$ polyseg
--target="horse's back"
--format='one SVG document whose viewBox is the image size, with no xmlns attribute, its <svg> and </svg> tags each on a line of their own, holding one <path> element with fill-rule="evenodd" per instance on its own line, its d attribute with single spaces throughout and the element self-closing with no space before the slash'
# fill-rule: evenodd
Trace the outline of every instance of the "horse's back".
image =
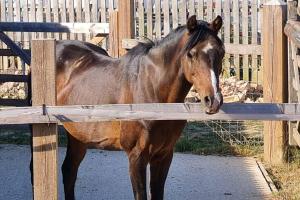
<svg viewBox="0 0 300 200">
<path fill-rule="evenodd" d="M 90 105 L 101 104 L 116 103 L 117 95 L 118 94 L 116 81 L 114 81 L 116 72 L 116 64 L 113 59 L 109 57 L 106 51 L 100 47 L 89 43 L 77 41 L 59 41 L 57 44 L 56 54 L 57 58 L 57 101 L 58 105 Z M 78 140 L 92 147 L 110 149 L 121 149 L 119 138 L 120 137 L 119 122 L 100 122 L 98 123 L 64 123 L 64 126 L 71 135 Z"/>
<path fill-rule="evenodd" d="M 56 55 L 57 63 L 56 61 L 57 69 L 57 86 L 58 104 L 62 105 L 73 104 L 87 104 L 114 103 L 112 102 L 105 102 L 112 98 L 104 98 L 112 95 L 111 87 L 107 87 L 107 83 L 114 80 L 115 65 L 116 64 L 113 58 L 109 57 L 106 51 L 100 47 L 86 42 L 76 41 L 59 41 L 57 44 Z M 102 92 L 99 94 L 99 89 Z M 111 84 L 112 88 L 113 84 Z"/>
</svg>

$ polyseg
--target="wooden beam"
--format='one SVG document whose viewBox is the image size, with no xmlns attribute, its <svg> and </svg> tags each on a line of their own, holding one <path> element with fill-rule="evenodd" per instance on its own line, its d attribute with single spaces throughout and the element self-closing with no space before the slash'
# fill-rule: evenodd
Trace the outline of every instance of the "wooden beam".
<svg viewBox="0 0 300 200">
<path fill-rule="evenodd" d="M 15 53 L 10 49 L 0 49 L 0 56 L 19 56 L 19 55 Z M 29 55 L 30 55 L 31 51 L 32 50 L 26 49 L 22 49 L 23 51 Z"/>
<path fill-rule="evenodd" d="M 290 40 L 298 47 L 296 48 L 300 48 L 300 22 L 291 20 L 289 20 L 285 27 L 284 31 L 285 33 L 289 39 Z"/>
<path fill-rule="evenodd" d="M 33 124 L 33 154 L 34 200 L 58 200 L 58 185 L 57 178 L 58 180 L 57 165 L 57 123 L 46 123 L 42 124 Z M 52 106 L 56 105 L 56 78 L 55 45 L 55 40 L 32 40 L 32 64 L 31 68 L 32 72 L 32 104 L 35 106 L 47 105 Z M 41 114 L 47 118 L 47 114 L 45 111 Z"/>
<path fill-rule="evenodd" d="M 262 45 L 254 44 L 239 44 L 225 43 L 225 50 L 227 54 L 231 54 L 248 55 L 262 55 L 263 51 L 262 50 Z M 143 42 L 143 40 L 131 39 L 123 39 L 122 42 L 122 48 L 127 49 L 131 49 L 136 46 L 139 42 Z"/>
<path fill-rule="evenodd" d="M 245 104 L 232 103 L 228 104 L 224 104 L 219 113 L 212 115 L 207 115 L 202 104 L 135 104 L 91 105 L 59 106 L 47 106 L 46 111 L 47 115 L 43 115 L 43 106 L 38 106 L 19 108 L 0 108 L 0 120 L 1 124 L 13 124 L 42 123 L 75 122 L 91 122 L 123 120 L 127 121 L 134 120 L 195 120 L 199 121 L 216 120 L 265 120 L 282 121 L 280 120 L 297 121 L 300 117 L 300 104 Z"/>
<path fill-rule="evenodd" d="M 291 136 L 292 136 L 295 143 L 300 147 L 300 135 L 299 131 L 295 128 L 291 131 Z"/>
<path fill-rule="evenodd" d="M 118 0 L 119 19 L 119 47 L 123 47 L 121 43 L 123 39 L 129 39 L 134 38 L 134 13 L 134 0 L 120 0 L 119 2 Z M 119 48 L 119 55 L 121 56 L 125 54 L 127 49 Z"/>
<path fill-rule="evenodd" d="M 31 22 L 0 22 L 0 31 L 15 32 L 46 32 L 67 33 L 84 33 L 99 34 L 108 35 L 109 31 L 109 24 L 107 23 L 57 23 Z"/>
<path fill-rule="evenodd" d="M 28 100 L 26 99 L 0 99 L 0 105 L 3 106 L 12 106 L 16 107 L 14 106 L 19 107 L 30 106 Z"/>
<path fill-rule="evenodd" d="M 0 40 L 2 40 L 13 52 L 17 55 L 28 65 L 30 65 L 30 55 L 28 54 L 24 51 L 17 45 L 16 45 L 14 41 L 13 41 L 2 31 L 0 31 Z"/>
<path fill-rule="evenodd" d="M 110 12 L 109 18 L 110 20 L 109 26 L 110 25 L 109 29 L 111 30 L 109 34 L 109 52 L 110 56 L 117 58 L 119 57 L 119 24 L 118 11 L 115 10 L 115 11 Z"/>
<path fill-rule="evenodd" d="M 27 75 L 21 75 L 5 74 L 0 74 L 0 83 L 9 82 L 28 82 L 29 78 L 29 76 Z"/>
<path fill-rule="evenodd" d="M 262 37 L 264 38 L 263 43 L 264 71 L 263 72 L 264 102 L 281 103 L 287 102 L 288 98 L 287 93 L 288 90 L 287 85 L 287 40 L 284 34 L 284 28 L 287 18 L 287 5 L 282 1 L 271 0 L 263 6 L 263 24 Z M 264 122 L 264 157 L 265 161 L 274 164 L 280 164 L 285 162 L 287 153 L 287 122 Z"/>
</svg>

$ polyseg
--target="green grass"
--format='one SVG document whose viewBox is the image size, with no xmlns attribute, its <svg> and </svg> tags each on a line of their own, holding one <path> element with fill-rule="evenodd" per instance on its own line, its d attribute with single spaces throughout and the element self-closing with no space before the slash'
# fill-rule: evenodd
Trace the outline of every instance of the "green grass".
<svg viewBox="0 0 300 200">
<path fill-rule="evenodd" d="M 236 145 L 230 145 L 220 139 L 221 138 L 211 131 L 211 128 L 202 123 L 198 122 L 189 122 L 185 128 L 181 137 L 177 143 L 175 147 L 175 151 L 177 152 L 192 153 L 202 155 L 243 155 L 241 156 L 255 155 L 261 153 L 261 146 L 255 147 L 256 146 Z M 29 145 L 30 143 L 30 131 L 28 126 L 23 125 L 19 126 L 0 126 L 0 144 L 6 144 Z M 60 126 L 58 135 L 59 139 L 59 146 L 66 146 L 67 142 L 67 139 L 63 128 Z"/>
<path fill-rule="evenodd" d="M 185 128 L 181 137 L 177 143 L 175 147 L 175 151 L 178 152 L 191 153 L 201 155 L 224 155 L 247 156 L 253 156 L 261 154 L 263 150 L 263 146 L 261 145 L 251 146 L 253 145 L 236 145 L 238 144 L 230 145 L 229 143 L 225 142 L 211 130 L 212 129 L 205 124 L 200 122 L 189 122 Z"/>
</svg>

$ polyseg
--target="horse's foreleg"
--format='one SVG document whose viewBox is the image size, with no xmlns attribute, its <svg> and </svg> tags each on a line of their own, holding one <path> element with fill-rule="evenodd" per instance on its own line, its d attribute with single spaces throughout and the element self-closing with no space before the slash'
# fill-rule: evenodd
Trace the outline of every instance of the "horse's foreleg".
<svg viewBox="0 0 300 200">
<path fill-rule="evenodd" d="M 170 165 L 172 161 L 173 153 L 173 151 L 170 152 L 166 154 L 160 155 L 158 155 L 153 157 L 150 162 L 150 186 L 151 200 L 162 200 L 164 197 L 164 190 L 165 180 L 166 180 Z"/>
<path fill-rule="evenodd" d="M 64 185 L 65 199 L 68 200 L 74 200 L 75 198 L 74 190 L 76 178 L 77 178 L 77 174 L 79 166 L 84 157 L 86 153 L 86 147 L 84 144 L 77 140 L 69 134 L 68 135 L 68 143 L 66 155 L 65 159 L 62 166 L 63 181 Z"/>
<path fill-rule="evenodd" d="M 145 200 L 147 199 L 146 182 L 146 168 L 148 161 L 141 151 L 135 148 L 128 154 L 129 160 L 129 169 L 132 186 L 133 191 L 135 200 Z"/>
</svg>

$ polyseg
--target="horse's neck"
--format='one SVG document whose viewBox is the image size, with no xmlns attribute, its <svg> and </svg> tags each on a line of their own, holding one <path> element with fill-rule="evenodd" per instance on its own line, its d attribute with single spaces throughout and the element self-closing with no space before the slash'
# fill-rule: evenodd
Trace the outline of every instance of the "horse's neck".
<svg viewBox="0 0 300 200">
<path fill-rule="evenodd" d="M 172 44 L 169 44 L 163 48 L 159 48 L 153 49 L 149 55 L 156 68 L 154 76 L 156 77 L 157 82 L 153 83 L 154 88 L 157 92 L 158 99 L 162 102 L 171 103 L 179 103 L 183 102 L 186 96 L 192 85 L 187 81 L 183 73 L 181 62 L 182 57 L 181 53 L 182 47 L 181 41 L 177 41 Z"/>
</svg>

